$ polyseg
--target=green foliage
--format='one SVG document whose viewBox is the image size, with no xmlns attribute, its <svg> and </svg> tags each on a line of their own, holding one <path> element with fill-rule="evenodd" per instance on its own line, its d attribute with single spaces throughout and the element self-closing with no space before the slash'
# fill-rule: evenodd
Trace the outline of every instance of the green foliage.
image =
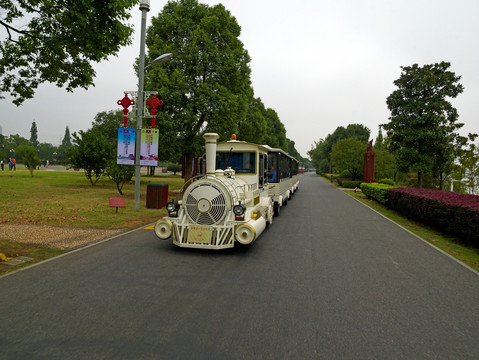
<svg viewBox="0 0 479 360">
<path fill-rule="evenodd" d="M 389 185 L 394 185 L 394 181 L 391 179 L 385 178 L 378 180 L 378 183 Z"/>
<path fill-rule="evenodd" d="M 386 178 L 393 178 L 397 170 L 396 169 L 395 157 L 392 153 L 385 149 L 381 149 L 377 150 L 374 147 L 375 153 L 374 176 L 375 179 Z"/>
<path fill-rule="evenodd" d="M 152 19 L 152 26 L 148 29 L 146 42 L 148 47 L 150 60 L 164 53 L 170 52 L 174 54 L 173 60 L 161 65 L 151 67 L 145 79 L 145 88 L 156 90 L 165 102 L 159 117 L 160 143 L 169 143 L 168 149 L 190 156 L 202 153 L 203 140 L 200 133 L 204 131 L 218 132 L 223 139 L 228 139 L 246 117 L 252 94 L 249 67 L 250 58 L 239 38 L 241 29 L 236 20 L 221 4 L 211 6 L 200 4 L 195 0 L 181 0 L 167 3 L 162 12 Z M 170 157 L 160 151 L 160 158 L 166 161 Z M 174 143 L 170 139 L 178 139 Z"/>
<path fill-rule="evenodd" d="M 370 133 L 370 129 L 359 124 L 350 124 L 345 128 L 341 126 L 337 128 L 332 134 L 328 134 L 326 138 L 319 141 L 316 145 L 315 149 L 310 152 L 313 164 L 316 168 L 320 168 L 324 171 L 329 171 L 331 159 L 331 154 L 333 146 L 339 141 L 343 139 L 352 138 L 365 143 L 369 140 Z"/>
<path fill-rule="evenodd" d="M 351 175 L 354 180 L 359 179 L 362 174 L 364 163 L 364 155 L 366 151 L 366 144 L 359 140 L 352 138 L 339 140 L 333 147 L 331 154 L 331 163 L 334 168 L 339 171 L 347 170 Z"/>
<path fill-rule="evenodd" d="M 34 146 L 30 145 L 21 145 L 17 150 L 20 155 L 22 156 L 23 162 L 23 163 L 28 169 L 30 171 L 31 177 L 33 177 L 33 173 L 36 168 L 40 165 L 40 159 L 37 154 L 37 152 Z"/>
<path fill-rule="evenodd" d="M 449 71 L 450 63 L 445 62 L 421 66 L 416 65 L 401 67 L 402 71 L 400 78 L 393 82 L 398 87 L 387 99 L 388 108 L 391 112 L 390 122 L 382 125 L 387 132 L 389 148 L 394 154 L 400 171 L 407 172 L 411 170 L 418 173 L 418 186 L 421 187 L 422 174 L 435 172 L 440 175 L 450 173 L 451 167 L 458 152 L 466 143 L 467 139 L 459 135 L 456 131 L 464 125 L 458 122 L 458 113 L 447 99 L 457 97 L 463 90 L 463 86 L 459 83 L 460 77 Z"/>
<path fill-rule="evenodd" d="M 100 112 L 96 114 L 93 122 L 91 130 L 100 133 L 110 142 L 116 144 L 118 140 L 118 129 L 123 127 L 123 114 L 121 110 L 114 111 L 108 111 Z"/>
<path fill-rule="evenodd" d="M 76 168 L 83 169 L 86 177 L 90 180 L 91 185 L 95 185 L 103 174 L 107 166 L 114 156 L 114 148 L 115 144 L 110 143 L 101 133 L 90 130 L 86 132 L 73 133 L 74 145 L 67 150 L 68 161 L 72 168 Z"/>
<path fill-rule="evenodd" d="M 105 169 L 105 173 L 116 185 L 118 192 L 122 195 L 124 195 L 122 191 L 123 187 L 125 183 L 131 181 L 135 173 L 135 166 L 131 165 L 125 165 L 117 164 L 116 159 L 112 159 L 107 163 L 107 167 Z"/>
<path fill-rule="evenodd" d="M 388 197 L 387 190 L 393 187 L 393 186 L 385 184 L 373 183 L 362 183 L 360 186 L 361 190 L 367 198 L 372 199 L 384 205 L 388 205 Z"/>
<path fill-rule="evenodd" d="M 30 143 L 36 148 L 37 148 L 39 144 L 38 137 L 38 131 L 37 126 L 35 120 L 32 124 L 31 129 Z"/>
<path fill-rule="evenodd" d="M 65 86 L 69 92 L 78 87 L 87 88 L 92 85 L 95 72 L 89 62 L 98 62 L 117 52 L 123 46 L 129 44 L 133 29 L 125 22 L 130 16 L 130 10 L 138 1 L 111 0 L 107 2 L 82 0 L 53 2 L 49 0 L 25 1 L 1 0 L 0 23 L 5 30 L 5 40 L 0 42 L 0 91 L 8 92 L 15 98 L 14 103 L 20 105 L 25 99 L 32 98 L 38 85 L 44 82 L 54 83 L 58 86 Z"/>
<path fill-rule="evenodd" d="M 182 168 L 183 167 L 179 164 L 168 164 L 167 169 L 167 170 L 173 172 L 175 176 L 177 172 L 181 172 Z"/>
<path fill-rule="evenodd" d="M 347 180 L 343 181 L 342 182 L 342 187 L 347 188 L 357 188 L 361 186 L 362 181 L 358 180 L 354 181 L 350 181 Z"/>
</svg>

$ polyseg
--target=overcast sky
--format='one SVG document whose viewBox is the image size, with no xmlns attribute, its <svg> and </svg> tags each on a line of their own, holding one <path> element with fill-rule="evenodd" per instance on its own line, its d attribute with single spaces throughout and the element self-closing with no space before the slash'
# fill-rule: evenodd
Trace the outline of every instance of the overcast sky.
<svg viewBox="0 0 479 360">
<path fill-rule="evenodd" d="M 445 61 L 451 62 L 451 70 L 460 76 L 465 91 L 452 101 L 459 113 L 459 121 L 466 124 L 460 133 L 479 132 L 479 48 L 477 38 L 479 34 L 479 1 L 473 0 L 286 0 L 225 0 L 200 2 L 211 5 L 222 3 L 237 20 L 242 29 L 240 38 L 251 58 L 252 83 L 256 97 L 260 97 L 265 105 L 277 112 L 287 131 L 287 137 L 294 141 L 299 152 L 304 156 L 315 142 L 333 132 L 337 127 L 355 123 L 363 124 L 371 130 L 371 139 L 376 137 L 379 124 L 387 122 L 390 115 L 386 105 L 386 98 L 395 88 L 392 82 L 400 76 L 401 66 L 430 64 Z M 71 132 L 89 129 L 97 112 L 121 109 L 115 102 L 123 97 L 123 91 L 137 90 L 137 81 L 132 65 L 139 53 L 141 12 L 137 6 L 129 22 L 135 26 L 135 37 L 131 46 L 122 49 L 118 55 L 95 66 L 97 74 L 95 87 L 88 90 L 77 90 L 72 94 L 49 84 L 40 85 L 34 98 L 18 108 L 12 104 L 8 94 L 0 102 L 0 123 L 3 135 L 18 134 L 29 139 L 32 122 L 36 121 L 40 142 L 59 144 L 68 125 Z M 166 0 L 151 0 L 151 10 L 148 14 L 148 22 L 162 10 Z"/>
</svg>

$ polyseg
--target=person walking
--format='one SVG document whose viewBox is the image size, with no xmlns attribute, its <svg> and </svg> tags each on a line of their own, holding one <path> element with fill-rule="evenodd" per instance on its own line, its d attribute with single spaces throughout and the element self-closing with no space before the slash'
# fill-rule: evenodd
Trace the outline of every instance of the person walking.
<svg viewBox="0 0 479 360">
<path fill-rule="evenodd" d="M 0 161 L 1 170 L 4 171 L 4 162 L 2 158 Z"/>
</svg>

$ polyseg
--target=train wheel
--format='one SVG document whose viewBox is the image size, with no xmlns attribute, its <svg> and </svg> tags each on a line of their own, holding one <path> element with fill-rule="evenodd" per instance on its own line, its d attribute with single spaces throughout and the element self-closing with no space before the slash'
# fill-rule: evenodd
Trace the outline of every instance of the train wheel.
<svg viewBox="0 0 479 360">
<path fill-rule="evenodd" d="M 273 208 L 271 205 L 268 207 L 267 214 L 267 225 L 271 225 L 273 221 Z"/>
<path fill-rule="evenodd" d="M 279 216 L 280 212 L 280 206 L 278 202 L 275 202 L 274 205 L 274 216 Z"/>
</svg>

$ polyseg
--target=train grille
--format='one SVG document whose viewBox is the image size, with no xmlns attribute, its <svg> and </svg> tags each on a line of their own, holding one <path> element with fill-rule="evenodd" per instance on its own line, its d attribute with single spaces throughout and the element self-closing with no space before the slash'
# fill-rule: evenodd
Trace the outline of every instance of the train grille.
<svg viewBox="0 0 479 360">
<path fill-rule="evenodd" d="M 203 183 L 195 187 L 187 194 L 185 207 L 188 217 L 195 223 L 202 225 L 211 225 L 219 223 L 225 216 L 227 205 L 226 199 L 222 191 L 217 187 L 215 185 Z"/>
</svg>

